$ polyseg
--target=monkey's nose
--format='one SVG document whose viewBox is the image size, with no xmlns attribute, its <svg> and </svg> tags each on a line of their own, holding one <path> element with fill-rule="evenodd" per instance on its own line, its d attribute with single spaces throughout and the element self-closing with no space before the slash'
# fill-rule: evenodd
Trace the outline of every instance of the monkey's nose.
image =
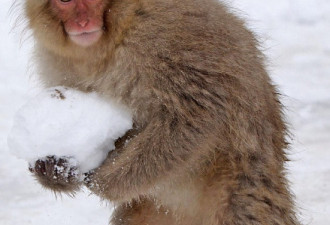
<svg viewBox="0 0 330 225">
<path fill-rule="evenodd" d="M 87 19 L 85 20 L 81 20 L 77 22 L 80 26 L 84 28 L 85 27 L 86 27 L 89 21 Z"/>
</svg>

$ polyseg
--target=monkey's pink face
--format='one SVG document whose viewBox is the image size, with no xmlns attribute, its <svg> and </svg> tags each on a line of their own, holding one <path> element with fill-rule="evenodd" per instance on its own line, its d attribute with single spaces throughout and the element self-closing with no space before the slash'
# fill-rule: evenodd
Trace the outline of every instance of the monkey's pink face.
<svg viewBox="0 0 330 225">
<path fill-rule="evenodd" d="M 64 25 L 64 29 L 71 41 L 78 45 L 83 47 L 87 47 L 92 45 L 96 43 L 101 37 L 103 33 L 103 17 L 105 5 L 104 0 L 50 0 L 52 9 Z"/>
</svg>

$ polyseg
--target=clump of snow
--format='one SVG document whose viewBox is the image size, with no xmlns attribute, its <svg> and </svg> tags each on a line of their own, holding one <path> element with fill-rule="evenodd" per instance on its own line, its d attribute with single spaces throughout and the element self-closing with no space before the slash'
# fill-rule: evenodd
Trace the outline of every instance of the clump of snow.
<svg viewBox="0 0 330 225">
<path fill-rule="evenodd" d="M 86 172 L 99 166 L 104 160 L 108 152 L 114 149 L 114 142 L 132 128 L 132 117 L 129 111 L 124 107 L 104 99 L 95 93 L 85 93 L 77 90 L 64 87 L 55 87 L 47 89 L 32 99 L 19 110 L 15 117 L 13 127 L 8 138 L 8 144 L 11 152 L 21 159 L 26 159 L 29 163 L 33 164 L 37 159 L 41 159 L 47 156 L 71 157 L 77 160 L 81 172 Z"/>
</svg>

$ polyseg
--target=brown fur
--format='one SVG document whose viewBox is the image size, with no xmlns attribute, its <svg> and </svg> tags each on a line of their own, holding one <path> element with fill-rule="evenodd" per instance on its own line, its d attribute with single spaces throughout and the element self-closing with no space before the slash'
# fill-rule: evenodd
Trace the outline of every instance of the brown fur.
<svg viewBox="0 0 330 225">
<path fill-rule="evenodd" d="M 284 167 L 286 142 L 286 127 L 283 120 L 278 96 L 265 70 L 264 57 L 257 48 L 258 44 L 253 34 L 246 29 L 242 21 L 230 13 L 224 5 L 214 0 L 108 0 L 104 12 L 105 29 L 103 37 L 96 45 L 86 48 L 79 48 L 68 41 L 61 23 L 51 11 L 46 1 L 28 0 L 26 6 L 27 14 L 37 42 L 36 56 L 39 64 L 41 78 L 46 86 L 64 85 L 86 91 L 96 91 L 127 106 L 134 114 L 135 128 L 128 143 L 118 142 L 118 147 L 96 171 L 90 173 L 86 183 L 91 190 L 103 198 L 115 202 L 118 206 L 112 221 L 116 225 L 166 225 L 170 224 L 185 225 L 299 225 L 295 217 L 291 195 L 288 190 Z M 53 190 L 54 184 L 43 184 Z"/>
</svg>

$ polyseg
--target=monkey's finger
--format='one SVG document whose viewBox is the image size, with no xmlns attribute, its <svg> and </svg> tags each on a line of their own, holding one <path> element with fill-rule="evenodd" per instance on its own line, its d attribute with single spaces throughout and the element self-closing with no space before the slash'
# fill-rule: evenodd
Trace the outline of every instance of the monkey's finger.
<svg viewBox="0 0 330 225">
<path fill-rule="evenodd" d="M 68 176 L 67 171 L 69 170 L 67 162 L 68 161 L 64 158 L 59 158 L 56 162 L 54 170 L 55 170 L 56 177 L 57 177 L 59 181 L 63 182 L 67 182 L 67 178 Z"/>
<path fill-rule="evenodd" d="M 35 173 L 35 172 L 34 168 L 33 168 L 29 166 L 28 169 L 31 173 Z"/>
<path fill-rule="evenodd" d="M 84 178 L 83 182 L 89 187 L 89 186 L 92 182 L 94 173 L 94 171 L 90 171 L 88 172 L 83 174 Z"/>
<path fill-rule="evenodd" d="M 45 161 L 44 161 L 40 159 L 38 160 L 37 160 L 35 164 L 34 171 L 35 171 L 37 175 L 42 176 L 46 175 Z"/>
<path fill-rule="evenodd" d="M 55 169 L 56 159 L 53 157 L 47 157 L 47 160 L 45 162 L 45 167 L 46 173 L 45 175 L 50 178 L 54 179 L 58 179 L 57 178 L 55 174 Z"/>
<path fill-rule="evenodd" d="M 71 167 L 68 173 L 67 180 L 68 178 L 68 182 L 73 183 L 74 183 L 78 182 L 78 178 L 79 172 L 77 167 Z"/>
<path fill-rule="evenodd" d="M 32 174 L 33 172 L 34 174 L 35 170 L 31 164 L 29 162 L 28 169 Z"/>
</svg>

